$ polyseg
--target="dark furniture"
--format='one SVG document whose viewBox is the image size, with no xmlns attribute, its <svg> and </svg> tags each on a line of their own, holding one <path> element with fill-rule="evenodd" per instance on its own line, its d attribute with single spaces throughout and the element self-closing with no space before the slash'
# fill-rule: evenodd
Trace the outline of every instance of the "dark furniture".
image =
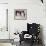
<svg viewBox="0 0 46 46">
<path fill-rule="evenodd" d="M 43 0 L 40 1 L 43 3 Z"/>
<path fill-rule="evenodd" d="M 40 28 L 40 24 L 33 23 L 31 24 L 27 23 L 27 31 L 22 31 L 20 35 L 19 33 L 20 39 L 20 45 L 22 41 L 28 42 L 27 41 L 31 43 L 31 46 L 32 46 L 34 42 L 39 44 L 40 39 L 39 38 Z M 26 38 L 25 40 L 24 36 L 26 34 L 28 34 L 32 36 L 30 39 Z"/>
</svg>

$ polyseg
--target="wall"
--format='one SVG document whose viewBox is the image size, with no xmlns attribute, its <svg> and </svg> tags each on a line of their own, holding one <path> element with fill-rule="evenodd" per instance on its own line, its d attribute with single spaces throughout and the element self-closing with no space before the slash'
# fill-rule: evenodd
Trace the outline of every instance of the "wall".
<svg viewBox="0 0 46 46">
<path fill-rule="evenodd" d="M 42 25 L 43 31 L 44 41 L 46 45 L 46 35 L 45 37 L 46 33 L 46 19 L 45 12 L 45 8 L 46 4 L 45 6 L 46 1 L 44 0 L 45 3 L 43 5 L 40 0 L 6 0 L 8 1 L 4 0 L 0 0 L 0 4 L 2 2 L 8 2 L 9 3 L 8 10 L 9 10 L 8 14 L 9 12 L 8 17 L 8 23 L 9 21 L 8 26 L 9 28 L 8 29 L 10 33 L 10 36 L 12 36 L 11 38 L 13 38 L 13 33 L 17 30 L 20 32 L 23 30 L 27 30 L 27 22 L 30 23 L 37 22 L 35 23 L 40 23 Z M 27 20 L 14 20 L 14 9 L 27 9 Z"/>
<path fill-rule="evenodd" d="M 42 4 L 40 0 L 11 0 L 13 1 L 10 0 L 9 3 L 9 31 L 11 32 L 10 35 L 10 36 L 13 36 L 13 34 L 17 29 L 20 33 L 22 30 L 27 30 L 27 23 L 34 23 L 32 22 L 36 23 L 40 23 L 42 25 L 43 33 L 45 43 L 46 45 L 46 36 L 45 38 L 46 30 L 46 22 L 45 9 L 45 4 Z M 27 9 L 27 20 L 14 20 L 14 9 Z M 10 37 L 12 38 L 14 37 Z"/>
<path fill-rule="evenodd" d="M 44 36 L 45 46 L 46 46 L 46 28 L 44 32 Z M 46 15 L 46 0 L 44 0 L 45 11 L 44 9 L 45 13 L 45 17 Z"/>
<path fill-rule="evenodd" d="M 7 29 L 6 30 L 7 26 L 7 12 L 8 6 L 9 5 L 0 3 L 0 39 L 9 39 L 9 32 L 6 31 Z"/>
<path fill-rule="evenodd" d="M 8 0 L 0 0 L 0 3 L 8 3 Z"/>
<path fill-rule="evenodd" d="M 0 0 L 0 28 L 6 28 L 7 24 L 6 26 L 6 21 L 7 19 L 6 16 L 7 18 L 6 9 L 8 9 L 8 5 L 7 4 L 3 4 L 3 3 L 7 3 L 9 1 L 7 0 Z M 0 39 L 9 39 L 9 30 L 8 32 L 4 30 L 1 31 L 0 29 Z M 11 43 L 0 43 L 0 46 L 12 46 Z"/>
</svg>

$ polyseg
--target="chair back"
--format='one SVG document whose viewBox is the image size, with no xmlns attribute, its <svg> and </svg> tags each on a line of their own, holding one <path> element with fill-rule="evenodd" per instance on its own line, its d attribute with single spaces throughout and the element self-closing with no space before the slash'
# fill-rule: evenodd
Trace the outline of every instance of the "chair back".
<svg viewBox="0 0 46 46">
<path fill-rule="evenodd" d="M 27 23 L 27 29 L 28 33 L 32 35 L 32 34 L 36 35 L 39 34 L 40 30 L 40 24 L 33 23 L 31 24 Z"/>
</svg>

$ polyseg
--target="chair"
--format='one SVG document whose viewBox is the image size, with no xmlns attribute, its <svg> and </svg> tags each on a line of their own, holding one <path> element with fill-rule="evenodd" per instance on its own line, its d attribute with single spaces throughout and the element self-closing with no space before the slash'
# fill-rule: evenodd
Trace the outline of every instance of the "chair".
<svg viewBox="0 0 46 46">
<path fill-rule="evenodd" d="M 38 42 L 39 44 L 39 38 L 40 28 L 40 24 L 33 23 L 31 24 L 27 23 L 27 31 L 22 31 L 22 34 L 18 35 L 20 36 L 20 45 L 22 41 L 25 41 L 24 35 L 27 34 L 31 35 L 32 37 L 28 40 L 31 42 L 32 46 L 34 42 Z M 26 41 L 28 39 L 27 37 Z"/>
</svg>

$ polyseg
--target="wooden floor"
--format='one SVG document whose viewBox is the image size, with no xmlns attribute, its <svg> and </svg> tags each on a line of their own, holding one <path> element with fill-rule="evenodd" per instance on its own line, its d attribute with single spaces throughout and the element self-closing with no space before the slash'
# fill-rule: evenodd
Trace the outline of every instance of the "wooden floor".
<svg viewBox="0 0 46 46">
<path fill-rule="evenodd" d="M 10 43 L 14 41 L 13 39 L 0 39 L 0 43 Z"/>
<path fill-rule="evenodd" d="M 14 46 L 10 43 L 0 43 L 0 46 Z"/>
<path fill-rule="evenodd" d="M 22 42 L 22 44 L 18 46 L 31 46 L 31 42 L 30 44 L 28 43 Z M 32 46 L 44 46 L 40 44 L 39 44 L 35 44 Z"/>
</svg>

